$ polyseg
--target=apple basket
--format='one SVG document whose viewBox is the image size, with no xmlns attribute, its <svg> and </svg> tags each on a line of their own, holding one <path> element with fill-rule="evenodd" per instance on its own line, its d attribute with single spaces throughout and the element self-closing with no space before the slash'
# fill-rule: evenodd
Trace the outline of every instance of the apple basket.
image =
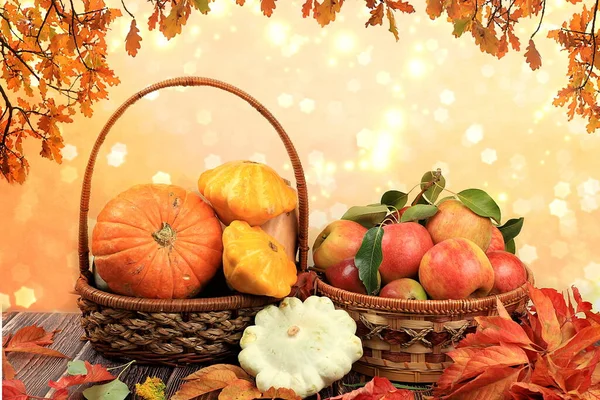
<svg viewBox="0 0 600 400">
<path fill-rule="evenodd" d="M 497 297 L 503 304 L 509 313 L 515 315 L 524 313 L 529 300 L 526 285 L 502 294 L 480 298 L 453 300 L 410 300 L 387 298 L 366 295 L 335 288 L 317 277 L 316 284 L 317 294 L 329 297 L 337 307 L 348 312 L 357 323 L 357 334 L 362 340 L 364 353 L 362 358 L 353 365 L 353 370 L 364 375 L 385 377 L 393 381 L 417 383 L 435 383 L 444 371 L 453 361 L 445 354 L 468 333 L 474 332 L 477 324 L 474 317 L 497 315 L 496 302 Z M 533 284 L 534 280 L 531 270 L 526 267 L 528 283 Z"/>
<path fill-rule="evenodd" d="M 275 298 L 242 294 L 235 294 L 226 296 L 183 299 L 155 299 L 131 297 L 110 293 L 97 287 L 90 266 L 90 251 L 88 237 L 88 214 L 93 170 L 100 149 L 109 131 L 128 108 L 149 93 L 169 87 L 184 86 L 209 86 L 226 91 L 244 100 L 257 110 L 275 129 L 284 145 L 294 170 L 298 199 L 297 244 L 299 251 L 297 267 L 306 271 L 307 263 L 308 202 L 304 173 L 297 152 L 285 131 L 272 114 L 261 104 L 247 93 L 227 83 L 203 77 L 180 77 L 159 82 L 143 89 L 129 98 L 114 112 L 100 133 L 91 152 L 83 180 L 80 205 L 79 232 L 79 263 L 80 273 L 75 289 L 79 295 L 78 304 L 82 314 L 81 321 L 87 339 L 94 349 L 105 356 L 132 359 L 142 363 L 170 365 L 211 362 L 237 355 L 242 334 L 245 328 L 252 323 L 257 312 L 269 304 L 279 301 Z M 217 291 L 216 296 L 224 294 Z"/>
</svg>

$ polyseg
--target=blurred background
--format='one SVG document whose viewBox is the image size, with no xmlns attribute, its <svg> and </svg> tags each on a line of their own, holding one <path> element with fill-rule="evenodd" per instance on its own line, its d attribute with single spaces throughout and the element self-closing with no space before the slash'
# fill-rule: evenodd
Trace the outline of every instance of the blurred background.
<svg viewBox="0 0 600 400">
<path fill-rule="evenodd" d="M 126 98 L 149 84 L 171 77 L 194 74 L 226 81 L 250 93 L 271 110 L 290 135 L 303 161 L 310 198 L 310 244 L 327 223 L 340 217 L 349 206 L 375 203 L 387 189 L 409 190 L 427 170 L 441 168 L 451 191 L 481 187 L 499 202 L 504 219 L 525 216 L 523 232 L 517 237 L 517 254 L 534 270 L 537 286 L 563 290 L 573 284 L 600 310 L 600 185 L 600 134 L 586 134 L 583 120 L 567 121 L 565 110 L 550 105 L 556 92 L 565 85 L 567 57 L 553 40 L 544 38 L 549 29 L 558 27 L 575 10 L 563 0 L 549 0 L 545 20 L 536 42 L 544 63 L 539 71 L 531 72 L 521 53 L 510 52 L 501 61 L 482 53 L 469 35 L 456 39 L 444 18 L 432 22 L 425 13 L 425 1 L 414 1 L 416 14 L 396 14 L 401 41 L 396 42 L 385 26 L 363 28 L 369 14 L 363 3 L 347 1 L 336 21 L 322 29 L 314 19 L 302 19 L 300 1 L 279 1 L 271 19 L 262 16 L 257 0 L 240 7 L 232 0 L 215 0 L 207 16 L 194 11 L 181 35 L 168 42 L 160 33 L 146 31 L 152 5 L 142 0 L 127 0 L 127 7 L 137 17 L 143 39 L 141 52 L 134 58 L 126 55 L 124 41 L 131 19 L 119 18 L 109 36 L 109 62 L 123 83 L 110 91 L 110 100 L 97 104 L 93 118 L 79 117 L 65 128 L 62 166 L 37 156 L 38 142 L 24 144 L 31 163 L 31 175 L 22 187 L 0 182 L 0 298 L 3 310 L 76 311 L 73 287 L 78 274 L 77 236 L 80 193 L 84 169 L 97 134 L 113 112 Z M 285 150 L 273 129 L 256 111 L 235 96 L 210 88 L 165 90 L 148 96 L 127 111 L 111 131 L 101 151 L 93 177 L 89 226 L 107 201 L 136 183 L 169 182 L 195 191 L 199 173 L 228 160 L 249 159 L 268 163 L 287 179 L 294 180 Z M 521 24 L 519 34 L 524 44 L 538 24 L 532 20 Z M 108 5 L 121 8 L 119 0 Z"/>
</svg>

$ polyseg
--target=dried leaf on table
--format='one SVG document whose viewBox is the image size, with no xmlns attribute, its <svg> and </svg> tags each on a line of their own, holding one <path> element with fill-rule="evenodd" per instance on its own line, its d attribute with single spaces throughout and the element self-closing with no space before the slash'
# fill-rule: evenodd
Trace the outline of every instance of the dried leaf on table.
<svg viewBox="0 0 600 400">
<path fill-rule="evenodd" d="M 62 377 L 57 381 L 49 381 L 49 386 L 57 390 L 65 389 L 72 386 L 88 383 L 93 383 L 107 381 L 117 378 L 111 374 L 104 366 L 97 364 L 93 365 L 86 361 L 85 360 L 86 374 L 72 375 L 67 375 Z"/>
<path fill-rule="evenodd" d="M 2 400 L 26 400 L 30 397 L 26 393 L 26 389 L 22 381 L 12 379 L 14 380 L 2 380 Z"/>
<path fill-rule="evenodd" d="M 375 377 L 363 387 L 342 395 L 329 398 L 328 400 L 351 400 L 355 399 L 360 400 L 378 400 L 382 399 L 393 400 L 414 400 L 414 393 L 406 389 L 397 389 L 387 378 Z"/>
<path fill-rule="evenodd" d="M 262 398 L 278 399 L 291 400 L 302 400 L 292 389 L 284 388 L 278 388 L 270 387 L 267 391 L 262 393 Z"/>
<path fill-rule="evenodd" d="M 13 366 L 12 365 L 8 360 L 6 355 L 4 349 L 2 349 L 2 363 L 3 379 L 11 380 L 15 378 L 16 373 Z"/>
<path fill-rule="evenodd" d="M 218 397 L 218 400 L 251 400 L 261 398 L 261 393 L 252 382 L 244 379 L 235 379 L 226 386 L 221 392 Z"/>
<path fill-rule="evenodd" d="M 201 369 L 182 379 L 185 381 L 199 379 L 207 376 L 207 374 L 213 374 L 217 371 L 230 371 L 234 373 L 235 377 L 242 379 L 250 379 L 250 376 L 239 366 L 228 364 L 215 364 Z"/>
</svg>

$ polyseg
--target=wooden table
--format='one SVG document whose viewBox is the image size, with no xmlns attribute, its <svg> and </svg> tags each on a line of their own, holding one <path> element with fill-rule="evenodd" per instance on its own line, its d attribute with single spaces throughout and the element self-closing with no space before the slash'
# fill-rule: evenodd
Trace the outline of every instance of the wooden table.
<svg viewBox="0 0 600 400">
<path fill-rule="evenodd" d="M 3 314 L 3 335 L 12 334 L 22 327 L 35 324 L 42 327 L 48 331 L 60 330 L 54 337 L 54 343 L 49 347 L 61 352 L 74 360 L 83 360 L 95 364 L 101 364 L 107 367 L 122 365 L 123 361 L 107 359 L 94 351 L 89 342 L 81 340 L 84 333 L 79 321 L 80 313 L 40 313 L 20 312 Z M 53 390 L 47 386 L 49 380 L 56 381 L 66 373 L 68 359 L 59 358 L 22 353 L 10 353 L 8 357 L 16 371 L 16 378 L 24 382 L 28 395 L 42 397 L 51 397 Z M 119 378 L 134 392 L 135 383 L 143 382 L 148 376 L 161 378 L 167 387 L 166 392 L 168 398 L 175 393 L 182 383 L 182 378 L 202 367 L 197 365 L 177 367 L 150 366 L 133 364 Z M 344 378 L 344 382 L 338 382 L 320 393 L 323 399 L 350 391 L 343 383 L 364 382 L 365 378 L 353 372 Z M 73 388 L 69 400 L 75 400 L 84 399 L 81 393 L 82 389 Z M 206 400 L 216 398 L 215 393 L 210 396 L 205 396 Z M 234 359 L 228 363 L 235 363 Z M 131 395 L 127 398 L 136 398 Z"/>
</svg>

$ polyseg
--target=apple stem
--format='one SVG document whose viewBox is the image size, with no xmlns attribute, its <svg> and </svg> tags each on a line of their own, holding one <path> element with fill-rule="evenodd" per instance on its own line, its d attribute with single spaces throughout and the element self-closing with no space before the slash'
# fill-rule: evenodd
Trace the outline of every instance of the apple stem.
<svg viewBox="0 0 600 400">
<path fill-rule="evenodd" d="M 441 177 L 441 170 L 439 167 L 434 173 L 433 171 L 433 176 L 431 180 L 424 185 L 422 189 L 417 195 L 411 204 L 411 206 L 415 206 L 418 202 L 423 196 L 425 192 L 440 181 Z"/>
</svg>

